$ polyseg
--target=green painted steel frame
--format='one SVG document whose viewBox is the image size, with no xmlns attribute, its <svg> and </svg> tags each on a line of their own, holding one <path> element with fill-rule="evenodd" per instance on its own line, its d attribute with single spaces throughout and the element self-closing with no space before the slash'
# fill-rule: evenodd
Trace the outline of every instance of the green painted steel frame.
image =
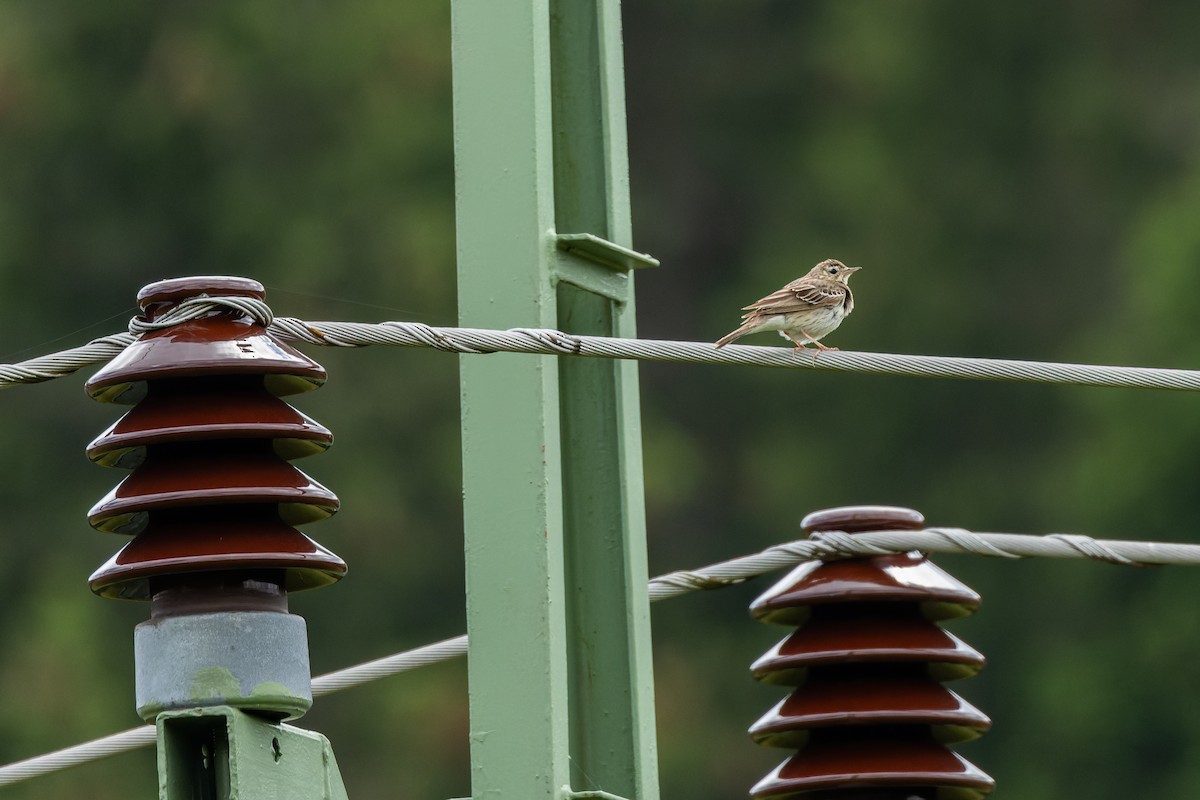
<svg viewBox="0 0 1200 800">
<path fill-rule="evenodd" d="M 254 800 L 269 798 L 286 798 L 290 800 L 347 800 L 347 794 L 330 744 L 323 735 L 284 724 L 230 706 L 212 706 L 203 708 L 163 712 L 156 717 L 159 800 Z"/>
<path fill-rule="evenodd" d="M 473 797 L 524 800 L 563 798 L 571 789 L 603 791 L 634 800 L 656 800 L 658 794 L 636 362 L 498 354 L 460 359 Z M 454 0 L 452 14 L 459 312 L 461 325 L 479 327 L 555 327 L 579 334 L 635 336 L 632 270 L 657 263 L 631 247 L 619 0 Z"/>
</svg>

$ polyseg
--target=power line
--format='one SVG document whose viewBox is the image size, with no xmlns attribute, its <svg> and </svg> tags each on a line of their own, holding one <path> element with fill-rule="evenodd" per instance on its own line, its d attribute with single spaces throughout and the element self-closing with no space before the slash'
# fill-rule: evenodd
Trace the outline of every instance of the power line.
<svg viewBox="0 0 1200 800">
<path fill-rule="evenodd" d="M 763 551 L 692 570 L 675 571 L 652 579 L 647 587 L 651 602 L 673 598 L 699 590 L 724 588 L 757 576 L 812 560 L 900 553 L 912 551 L 970 554 L 1004 558 L 1049 557 L 1087 559 L 1129 566 L 1172 565 L 1200 565 L 1200 544 L 1099 540 L 1076 534 L 1029 535 L 1006 533 L 979 533 L 957 528 L 930 528 L 920 531 L 885 531 L 861 533 L 821 532 L 809 538 L 773 546 Z M 317 697 L 465 655 L 468 649 L 468 636 L 462 635 L 315 677 L 312 681 L 313 696 Z M 0 767 L 0 787 L 150 745 L 156 740 L 154 726 L 143 726 Z"/>
<path fill-rule="evenodd" d="M 516 328 L 503 330 L 432 326 L 415 322 L 360 323 L 328 321 L 310 322 L 292 318 L 276 318 L 264 302 L 246 297 L 210 297 L 185 300 L 170 314 L 150 322 L 134 316 L 128 332 L 100 338 L 83 346 L 0 367 L 0 388 L 55 379 L 113 358 L 140 335 L 230 308 L 250 315 L 280 338 L 299 343 L 350 348 L 376 345 L 431 348 L 459 354 L 484 354 L 501 352 L 783 368 L 943 378 L 1193 391 L 1200 390 L 1200 371 L 1011 360 L 844 351 L 800 352 L 790 348 L 734 345 L 719 349 L 707 342 L 633 339 L 574 335 L 551 329 Z"/>
</svg>

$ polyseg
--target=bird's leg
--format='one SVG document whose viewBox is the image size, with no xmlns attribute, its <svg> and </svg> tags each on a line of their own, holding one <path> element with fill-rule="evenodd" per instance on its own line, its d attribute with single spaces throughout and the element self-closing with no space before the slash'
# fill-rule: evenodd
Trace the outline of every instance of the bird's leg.
<svg viewBox="0 0 1200 800">
<path fill-rule="evenodd" d="M 801 332 L 809 340 L 816 346 L 819 352 L 832 350 L 835 351 L 840 348 L 823 345 L 820 341 L 813 337 L 801 328 Z"/>
<path fill-rule="evenodd" d="M 808 354 L 809 348 L 804 347 L 804 342 L 799 342 L 796 338 L 786 331 L 780 331 L 787 339 L 787 341 L 797 346 L 792 349 L 792 355 L 793 359 L 800 350 L 804 350 Z"/>
<path fill-rule="evenodd" d="M 793 359 L 799 351 L 812 352 L 813 364 L 815 367 L 817 362 L 817 357 L 823 348 L 811 335 L 801 329 L 801 333 L 805 336 L 808 341 L 811 341 L 818 346 L 818 350 L 812 350 L 805 346 L 803 342 L 796 339 L 790 333 L 784 332 L 783 334 L 796 345 L 792 352 Z"/>
<path fill-rule="evenodd" d="M 782 331 L 784 336 L 795 344 L 797 350 L 807 350 L 810 349 L 806 347 L 803 342 L 798 340 L 789 333 L 785 331 Z M 804 335 L 808 336 L 807 334 Z"/>
<path fill-rule="evenodd" d="M 810 349 L 805 346 L 802 341 L 799 341 L 786 331 L 781 331 L 782 335 L 792 342 L 796 345 L 792 352 L 792 356 L 794 359 L 798 351 L 802 351 L 809 352 Z"/>
</svg>

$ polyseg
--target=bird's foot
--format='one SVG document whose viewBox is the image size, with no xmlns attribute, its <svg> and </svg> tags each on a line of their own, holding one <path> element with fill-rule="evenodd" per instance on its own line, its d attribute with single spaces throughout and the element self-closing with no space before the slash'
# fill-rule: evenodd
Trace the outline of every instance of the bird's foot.
<svg viewBox="0 0 1200 800">
<path fill-rule="evenodd" d="M 817 362 L 817 358 L 822 350 L 818 349 L 815 349 L 807 347 L 803 345 L 798 345 L 792 349 L 792 358 L 795 359 L 798 353 L 802 352 L 806 354 L 811 354 L 813 361 L 813 365 L 815 366 Z"/>
</svg>

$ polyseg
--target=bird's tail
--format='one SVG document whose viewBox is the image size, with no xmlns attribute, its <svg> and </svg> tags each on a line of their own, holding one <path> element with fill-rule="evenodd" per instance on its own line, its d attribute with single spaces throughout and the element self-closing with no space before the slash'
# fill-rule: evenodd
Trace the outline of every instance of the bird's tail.
<svg viewBox="0 0 1200 800">
<path fill-rule="evenodd" d="M 735 330 L 727 334 L 716 341 L 715 346 L 720 348 L 749 333 L 757 327 L 753 321 L 745 323 Z"/>
</svg>

